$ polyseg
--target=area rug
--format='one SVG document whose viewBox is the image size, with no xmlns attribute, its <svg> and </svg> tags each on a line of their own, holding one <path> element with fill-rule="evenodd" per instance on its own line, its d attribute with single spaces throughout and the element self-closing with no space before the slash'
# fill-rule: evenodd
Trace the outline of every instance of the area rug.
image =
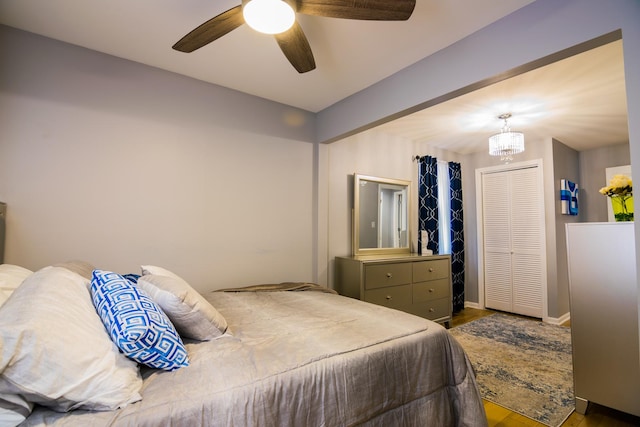
<svg viewBox="0 0 640 427">
<path fill-rule="evenodd" d="M 487 400 L 551 427 L 559 427 L 575 409 L 574 402 L 570 328 L 552 325 L 535 320 L 497 313 L 462 325 L 449 330 L 465 350 L 476 371 L 477 381 L 482 397 Z"/>
</svg>

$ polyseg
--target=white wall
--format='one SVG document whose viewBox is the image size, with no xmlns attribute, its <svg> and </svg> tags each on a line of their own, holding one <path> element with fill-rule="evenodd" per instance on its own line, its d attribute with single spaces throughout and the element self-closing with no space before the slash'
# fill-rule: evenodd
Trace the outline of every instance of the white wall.
<svg viewBox="0 0 640 427">
<path fill-rule="evenodd" d="M 140 263 L 163 265 L 188 279 L 199 290 L 282 281 L 314 281 L 314 261 L 314 172 L 313 117 L 308 113 L 170 73 L 4 27 L 0 29 L 0 183 L 0 200 L 8 204 L 5 261 L 34 269 L 69 259 L 84 259 L 99 267 L 124 273 L 139 272 Z"/>
</svg>

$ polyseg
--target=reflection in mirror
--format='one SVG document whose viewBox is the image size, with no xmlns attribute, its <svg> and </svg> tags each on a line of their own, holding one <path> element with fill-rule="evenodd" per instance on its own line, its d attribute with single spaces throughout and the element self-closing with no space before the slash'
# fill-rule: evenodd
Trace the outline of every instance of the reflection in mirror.
<svg viewBox="0 0 640 427">
<path fill-rule="evenodd" d="M 354 206 L 353 249 L 354 255 L 375 254 L 406 253 L 410 252 L 410 234 L 408 217 L 409 207 L 409 195 L 410 181 L 390 179 L 354 174 Z"/>
</svg>

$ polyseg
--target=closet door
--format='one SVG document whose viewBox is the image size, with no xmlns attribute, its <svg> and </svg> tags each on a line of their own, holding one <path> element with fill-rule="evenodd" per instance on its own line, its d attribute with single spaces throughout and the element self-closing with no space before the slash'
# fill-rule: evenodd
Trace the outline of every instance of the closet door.
<svg viewBox="0 0 640 427">
<path fill-rule="evenodd" d="M 542 204 L 542 191 L 539 185 L 539 167 L 526 168 L 483 174 L 483 210 L 485 307 L 536 317 L 543 317 L 543 287 L 546 282 L 543 239 L 544 227 Z"/>
<path fill-rule="evenodd" d="M 546 276 L 543 247 L 544 225 L 542 206 L 542 190 L 539 186 L 538 176 L 540 172 L 538 167 L 511 171 L 512 206 L 511 233 L 513 292 L 513 312 L 534 317 L 543 317 L 542 288 L 546 283 Z"/>
<path fill-rule="evenodd" d="M 509 175 L 505 171 L 483 175 L 483 211 L 485 303 L 485 307 L 512 312 L 512 280 L 511 245 L 511 228 L 510 224 L 511 212 Z"/>
</svg>

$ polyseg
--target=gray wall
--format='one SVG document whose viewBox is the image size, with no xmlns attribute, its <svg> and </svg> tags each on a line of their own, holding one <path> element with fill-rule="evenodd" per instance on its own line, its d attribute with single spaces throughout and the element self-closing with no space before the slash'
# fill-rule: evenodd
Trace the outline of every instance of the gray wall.
<svg viewBox="0 0 640 427">
<path fill-rule="evenodd" d="M 588 222 L 605 222 L 608 220 L 607 211 L 608 198 L 598 193 L 599 189 L 607 185 L 605 171 L 606 168 L 620 166 L 629 165 L 631 161 L 628 143 L 580 152 L 579 156 L 581 168 L 580 179 L 579 181 L 583 189 L 580 193 L 581 213 L 581 221 Z"/>
<path fill-rule="evenodd" d="M 514 157 L 514 163 L 542 158 L 543 163 L 547 256 L 547 307 L 549 320 L 560 320 L 569 314 L 566 242 L 565 244 L 565 223 L 581 221 L 588 216 L 590 208 L 583 203 L 585 196 L 597 197 L 604 208 L 604 219 L 598 219 L 606 222 L 606 198 L 597 192 L 604 178 L 600 179 L 596 187 L 587 185 L 583 187 L 584 177 L 604 177 L 604 168 L 618 165 L 616 159 L 628 158 L 628 143 L 580 153 L 550 137 L 538 140 L 527 139 L 525 153 Z M 440 160 L 457 161 L 462 164 L 465 244 L 465 300 L 470 303 L 479 303 L 478 274 L 478 226 L 477 217 L 476 170 L 501 165 L 501 160 L 488 156 L 485 151 L 463 156 L 418 144 L 379 132 L 374 129 L 342 140 L 331 145 L 331 164 L 335 166 L 341 165 L 345 175 L 357 164 L 367 158 L 366 170 L 371 174 L 380 174 L 385 177 L 408 179 L 415 184 L 417 179 L 417 168 L 414 162 L 410 162 L 411 154 L 434 155 Z M 561 215 L 559 192 L 561 179 L 568 179 L 580 184 L 580 217 Z M 341 219 L 335 218 L 330 228 L 338 224 L 340 229 L 349 229 L 350 223 L 345 214 Z M 396 157 L 378 156 L 387 152 L 392 146 Z M 417 205 L 413 203 L 413 216 L 417 217 Z M 348 255 L 350 247 L 345 245 L 343 255 Z M 336 205 L 342 196 L 335 199 Z M 346 179 L 340 186 L 346 185 Z"/>
<path fill-rule="evenodd" d="M 326 193 L 330 201 L 327 211 L 327 240 L 329 265 L 328 269 L 329 283 L 332 284 L 334 270 L 333 261 L 336 256 L 347 256 L 352 254 L 351 240 L 352 230 L 351 211 L 353 207 L 353 174 L 357 173 L 387 178 L 406 180 L 412 183 L 409 198 L 409 223 L 411 227 L 410 245 L 413 252 L 417 252 L 417 229 L 413 224 L 417 223 L 417 190 L 416 178 L 418 171 L 415 155 L 434 155 L 440 160 L 462 162 L 462 156 L 457 154 L 420 144 L 395 135 L 389 135 L 374 128 L 321 147 L 326 147 L 328 170 L 328 186 Z"/>
<path fill-rule="evenodd" d="M 361 184 L 359 193 L 360 207 L 359 211 L 360 215 L 359 221 L 360 225 L 360 233 L 359 248 L 374 248 L 378 247 L 378 229 L 379 225 L 378 216 L 378 197 L 379 185 L 366 181 L 366 183 L 363 187 Z"/>
<path fill-rule="evenodd" d="M 586 208 L 581 205 L 581 195 L 589 192 L 579 189 L 582 184 L 580 177 L 580 171 L 581 167 L 578 152 L 568 147 L 559 141 L 554 139 L 552 143 L 553 155 L 553 171 L 554 175 L 553 184 L 555 220 L 556 239 L 555 243 L 556 255 L 556 286 L 548 289 L 549 313 L 555 313 L 556 318 L 569 313 L 569 289 L 566 238 L 565 224 L 579 222 L 586 213 Z M 579 216 L 562 215 L 560 196 L 559 198 L 560 183 L 563 178 L 579 184 L 578 204 Z"/>
<path fill-rule="evenodd" d="M 412 180 L 415 175 L 413 154 L 432 154 L 409 142 L 377 139 L 374 146 L 356 134 L 376 123 L 438 102 L 455 92 L 481 86 L 563 56 L 555 54 L 616 30 L 622 30 L 626 76 L 640 76 L 640 1 L 616 0 L 614 4 L 597 0 L 540 0 L 315 115 L 253 97 L 5 28 L 0 35 L 0 192 L 0 199 L 9 203 L 6 259 L 36 267 L 56 258 L 74 256 L 106 261 L 106 267 L 133 269 L 132 255 L 148 254 L 144 261 L 162 263 L 194 278 L 205 279 L 213 260 L 218 273 L 228 284 L 250 283 L 257 277 L 267 280 L 330 277 L 333 256 L 350 254 L 349 175 L 355 172 Z M 626 78 L 631 164 L 640 162 L 640 78 Z M 117 194 L 120 188 L 128 189 L 117 201 L 121 209 L 89 209 L 99 202 L 96 193 Z M 127 243 L 126 250 L 89 238 L 96 229 L 109 239 L 114 235 Z M 304 126 L 293 129 L 282 120 L 290 114 L 300 115 Z M 355 144 L 320 145 L 316 142 L 334 141 L 350 135 Z M 463 178 L 473 174 L 473 157 L 463 169 Z M 468 236 L 474 234 L 469 214 L 464 218 Z M 245 172 L 261 176 L 260 188 Z M 234 215 L 218 200 L 232 201 Z M 467 255 L 472 269 L 475 254 L 471 245 Z M 255 216 L 256 205 L 268 215 Z M 468 284 L 468 296 L 473 298 L 473 283 Z M 465 195 L 472 193 L 465 182 Z"/>
<path fill-rule="evenodd" d="M 315 281 L 316 227 L 314 193 L 315 148 L 313 144 L 314 116 L 306 112 L 160 70 L 6 27 L 0 27 L 0 200 L 7 203 L 6 262 L 37 269 L 49 264 L 72 259 L 88 260 L 100 268 L 124 272 L 140 272 L 140 264 L 157 264 L 173 270 L 202 290 L 280 281 Z M 297 115 L 302 126 L 288 126 L 286 116 Z"/>
<path fill-rule="evenodd" d="M 342 101 L 318 114 L 318 140 L 332 141 L 351 136 L 339 142 L 355 140 L 353 135 L 371 126 L 443 101 L 458 93 L 472 90 L 589 48 L 589 41 L 618 30 L 622 30 L 624 49 L 625 75 L 640 76 L 640 3 L 636 0 L 616 0 L 614 4 L 593 0 L 538 0 L 499 21 L 397 73 L 373 86 Z M 537 148 L 527 145 L 527 152 L 544 159 L 545 187 L 546 222 L 555 225 L 547 230 L 547 240 L 550 244 L 548 258 L 551 266 L 557 266 L 556 253 L 557 245 L 555 221 L 556 215 L 552 149 L 550 135 L 548 143 L 535 155 Z M 640 151 L 635 146 L 640 143 L 640 79 L 626 78 L 631 159 L 631 165 L 640 161 Z M 465 236 L 468 241 L 467 254 L 466 294 L 469 301 L 477 301 L 477 257 L 475 241 L 476 225 L 468 213 L 465 217 Z M 471 180 L 464 181 L 465 212 L 475 212 L 475 183 Z M 470 156 L 463 163 L 463 179 L 473 175 L 476 167 L 487 166 L 486 161 L 476 156 Z M 402 160 L 407 169 L 398 171 L 397 176 L 403 179 L 413 179 L 415 172 Z M 558 274 L 555 267 L 549 269 L 548 286 L 556 286 Z M 549 315 L 562 315 L 562 301 L 548 303 L 558 311 Z M 393 159 L 385 159 L 385 170 L 394 169 Z M 340 160 L 339 174 L 347 161 Z M 346 246 L 344 251 L 333 251 L 335 255 L 347 253 Z M 332 198 L 329 210 L 330 216 L 335 202 Z M 366 141 L 360 140 L 357 145 L 364 147 Z M 337 208 L 341 209 L 343 201 L 337 201 Z M 640 227 L 635 238 L 640 241 Z M 332 167 L 334 156 L 328 156 Z M 329 241 L 330 257 L 333 247 Z M 398 150 L 407 153 L 404 146 Z M 371 156 L 364 150 L 363 156 Z"/>
<path fill-rule="evenodd" d="M 397 73 L 371 87 L 344 100 L 318 114 L 318 140 L 331 141 L 349 136 L 375 124 L 436 104 L 458 93 L 468 91 L 561 58 L 570 53 L 576 53 L 589 48 L 589 41 L 618 30 L 623 34 L 625 76 L 640 76 L 640 2 L 636 0 L 617 0 L 613 3 L 596 0 L 538 0 L 499 21 Z M 626 77 L 631 164 L 640 163 L 640 79 Z M 554 223 L 555 215 L 553 191 L 545 202 L 553 208 L 547 214 L 547 222 Z M 467 258 L 471 261 L 467 264 L 471 269 L 477 256 L 470 244 Z M 476 159 L 472 158 L 463 169 L 463 176 L 469 176 Z M 467 298 L 474 298 L 474 284 L 467 281 Z M 466 235 L 474 234 L 473 224 L 465 219 Z M 546 237 L 553 242 L 553 252 L 555 252 L 555 226 Z M 464 204 L 466 212 L 475 207 L 475 199 Z M 464 187 L 466 200 L 470 194 L 468 181 Z M 640 227 L 636 227 L 636 242 L 640 241 Z M 549 280 L 558 280 L 555 270 Z M 473 279 L 474 271 L 468 271 L 467 277 Z M 637 251 L 637 264 L 640 265 L 640 251 Z M 553 181 L 544 185 L 552 189 Z M 553 172 L 544 175 L 553 178 Z"/>
</svg>

